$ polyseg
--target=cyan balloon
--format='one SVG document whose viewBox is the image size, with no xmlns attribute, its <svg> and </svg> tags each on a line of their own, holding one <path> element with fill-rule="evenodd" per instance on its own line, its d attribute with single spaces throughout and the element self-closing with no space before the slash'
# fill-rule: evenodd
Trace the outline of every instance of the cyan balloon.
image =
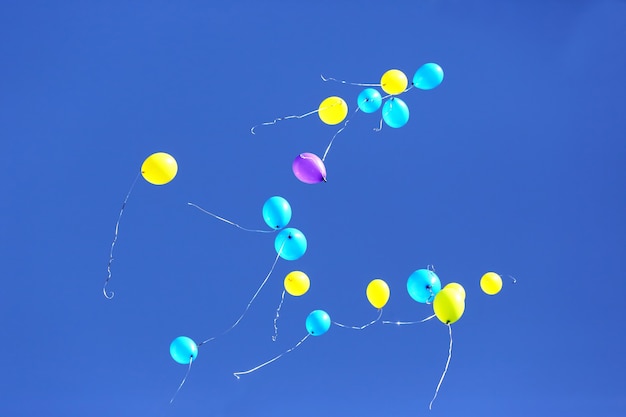
<svg viewBox="0 0 626 417">
<path fill-rule="evenodd" d="M 443 70 L 438 64 L 434 63 L 426 63 L 419 68 L 414 75 L 412 83 L 416 87 L 423 90 L 429 90 L 434 88 L 440 85 L 443 80 L 444 76 Z"/>
<path fill-rule="evenodd" d="M 366 88 L 358 95 L 357 102 L 359 109 L 365 113 L 372 113 L 376 111 L 380 108 L 382 103 L 382 99 L 381 95 L 377 89 L 371 88 Z"/>
<path fill-rule="evenodd" d="M 382 117 L 386 124 L 393 128 L 399 128 L 403 126 L 408 122 L 409 118 L 409 110 L 407 106 L 404 101 L 396 97 L 393 97 L 387 100 L 383 106 L 382 113 Z"/>
<path fill-rule="evenodd" d="M 305 323 L 307 331 L 310 335 L 315 336 L 320 336 L 327 332 L 331 325 L 331 320 L 329 316 L 325 311 L 321 310 L 313 310 L 308 316 Z"/>
<path fill-rule="evenodd" d="M 285 227 L 291 219 L 292 214 L 292 210 L 289 203 L 283 197 L 277 196 L 273 196 L 266 201 L 263 207 L 263 211 L 262 211 L 264 220 L 268 226 L 274 229 L 281 229 Z"/>
<path fill-rule="evenodd" d="M 441 289 L 441 282 L 437 275 L 432 271 L 428 269 L 418 269 L 410 275 L 407 281 L 407 290 L 410 296 L 416 301 L 422 303 L 432 303 L 436 295 Z"/>
<path fill-rule="evenodd" d="M 192 361 L 196 359 L 198 352 L 198 348 L 195 342 L 191 338 L 184 336 L 179 336 L 172 341 L 170 347 L 170 354 L 173 359 L 178 363 L 188 365 Z"/>
<path fill-rule="evenodd" d="M 275 239 L 275 249 L 278 254 L 280 254 L 280 257 L 286 260 L 297 260 L 306 252 L 307 246 L 307 241 L 304 235 L 300 230 L 293 228 L 287 228 L 282 230 L 281 230 Z"/>
</svg>

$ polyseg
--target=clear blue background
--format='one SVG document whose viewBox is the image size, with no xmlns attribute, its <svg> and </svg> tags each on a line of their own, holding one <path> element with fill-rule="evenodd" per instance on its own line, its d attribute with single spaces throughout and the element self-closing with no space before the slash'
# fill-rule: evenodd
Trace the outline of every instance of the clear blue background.
<svg viewBox="0 0 626 417">
<path fill-rule="evenodd" d="M 626 210 L 626 2 L 617 0 L 312 2 L 232 1 L 220 5 L 197 1 L 28 2 L 5 0 L 0 7 L 0 98 L 2 266 L 0 354 L 1 416 L 432 416 L 626 416 L 625 326 Z M 398 67 L 410 76 L 425 62 L 438 62 L 445 70 L 444 84 L 432 91 L 409 90 L 403 97 L 412 112 L 406 127 L 373 132 L 380 115 L 357 114 L 337 139 L 326 160 L 328 184 L 303 185 L 291 174 L 291 162 L 300 151 L 322 154 L 337 127 L 323 125 L 315 115 L 260 128 L 251 136 L 250 127 L 276 117 L 311 112 L 326 96 L 342 95 L 353 111 L 360 88 L 321 80 L 320 74 L 357 82 L 377 82 L 384 71 Z M 450 367 L 432 411 L 427 408 L 447 359 L 448 331 L 439 321 L 404 327 L 377 325 L 360 332 L 335 327 L 266 367 L 237 381 L 231 373 L 248 369 L 288 349 L 305 335 L 304 319 L 312 309 L 325 309 L 335 321 L 358 326 L 377 317 L 365 297 L 365 285 L 375 277 L 387 280 L 392 293 L 383 320 L 420 320 L 433 310 L 410 299 L 404 286 L 411 271 L 434 264 L 443 283 L 459 281 L 467 290 L 466 314 L 453 326 L 454 346 Z M 292 226 L 304 231 L 310 247 L 300 261 L 281 261 L 244 320 L 230 333 L 202 347 L 185 385 L 172 405 L 167 404 L 187 369 L 169 358 L 169 342 L 181 334 L 200 342 L 232 325 L 270 268 L 274 258 L 273 235 L 245 233 L 187 206 L 189 201 L 250 228 L 263 228 L 261 205 L 272 195 L 282 195 L 292 204 Z M 159 188 L 139 179 L 122 218 L 110 285 L 116 296 L 106 301 L 101 291 L 119 208 L 145 157 L 158 150 L 173 154 L 181 167 L 174 181 Z M 272 343 L 273 321 L 285 274 L 296 268 L 309 273 L 313 287 L 303 298 L 287 298 L 280 315 L 278 340 Z M 507 277 L 500 295 L 490 298 L 479 290 L 479 277 L 490 269 L 519 279 L 515 286 Z"/>
</svg>

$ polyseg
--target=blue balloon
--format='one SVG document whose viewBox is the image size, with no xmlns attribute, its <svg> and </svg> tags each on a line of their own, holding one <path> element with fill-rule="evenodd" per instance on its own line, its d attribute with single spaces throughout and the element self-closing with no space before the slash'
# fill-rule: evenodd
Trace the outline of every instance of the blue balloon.
<svg viewBox="0 0 626 417">
<path fill-rule="evenodd" d="M 321 310 L 313 310 L 308 316 L 305 323 L 307 331 L 310 335 L 315 336 L 320 336 L 327 332 L 331 325 L 331 320 L 329 316 L 325 311 Z"/>
<path fill-rule="evenodd" d="M 360 110 L 366 113 L 372 113 L 376 111 L 380 108 L 382 103 L 382 99 L 381 95 L 377 89 L 371 88 L 366 88 L 358 95 L 357 102 L 358 106 Z"/>
<path fill-rule="evenodd" d="M 275 249 L 282 259 L 293 260 L 299 259 L 306 251 L 307 247 L 307 241 L 304 235 L 300 230 L 293 228 L 285 228 L 275 237 Z"/>
<path fill-rule="evenodd" d="M 383 106 L 382 113 L 382 117 L 386 124 L 394 128 L 399 128 L 403 126 L 408 122 L 409 118 L 409 110 L 407 106 L 404 101 L 396 97 L 393 97 L 387 100 Z"/>
<path fill-rule="evenodd" d="M 444 76 L 443 70 L 438 64 L 434 63 L 426 63 L 419 68 L 414 75 L 412 83 L 416 87 L 423 90 L 429 90 L 434 88 L 440 85 L 443 80 Z"/>
<path fill-rule="evenodd" d="M 407 290 L 410 296 L 416 301 L 422 303 L 432 303 L 436 295 L 441 289 L 441 282 L 437 275 L 432 271 L 428 269 L 418 269 L 409 276 L 407 283 Z"/>
<path fill-rule="evenodd" d="M 198 352 L 198 347 L 194 341 L 190 338 L 185 336 L 179 336 L 173 340 L 170 346 L 170 354 L 173 359 L 178 363 L 188 365 L 192 361 L 196 359 Z"/>
<path fill-rule="evenodd" d="M 273 196 L 266 201 L 263 207 L 263 216 L 264 220 L 268 226 L 274 229 L 281 229 L 285 227 L 291 219 L 292 214 L 292 210 L 289 203 L 283 197 L 277 196 Z"/>
</svg>

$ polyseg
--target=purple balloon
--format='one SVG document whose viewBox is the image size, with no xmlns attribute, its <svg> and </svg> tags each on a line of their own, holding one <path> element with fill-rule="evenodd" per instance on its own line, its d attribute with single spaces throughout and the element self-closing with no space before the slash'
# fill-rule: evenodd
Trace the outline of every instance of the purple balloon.
<svg viewBox="0 0 626 417">
<path fill-rule="evenodd" d="M 300 153 L 295 159 L 292 165 L 292 169 L 296 177 L 301 181 L 308 184 L 315 184 L 323 181 L 326 182 L 326 170 L 323 162 L 317 155 L 310 153 Z"/>
</svg>

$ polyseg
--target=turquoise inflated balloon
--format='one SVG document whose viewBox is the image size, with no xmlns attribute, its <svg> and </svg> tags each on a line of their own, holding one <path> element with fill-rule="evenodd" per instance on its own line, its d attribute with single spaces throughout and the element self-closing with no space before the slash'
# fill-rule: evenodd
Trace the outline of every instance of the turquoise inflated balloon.
<svg viewBox="0 0 626 417">
<path fill-rule="evenodd" d="M 396 97 L 393 97 L 387 100 L 383 106 L 382 113 L 382 117 L 386 124 L 394 128 L 399 128 L 403 126 L 408 122 L 409 118 L 409 110 L 407 106 L 404 101 Z"/>
<path fill-rule="evenodd" d="M 425 90 L 429 90 L 434 88 L 440 85 L 443 80 L 444 76 L 443 70 L 438 64 L 434 63 L 426 63 L 419 68 L 414 75 L 412 82 L 414 86 L 420 89 Z"/>
<path fill-rule="evenodd" d="M 183 364 L 188 364 L 192 361 L 196 359 L 198 352 L 198 348 L 195 342 L 191 338 L 184 336 L 179 336 L 172 341 L 170 345 L 170 354 L 173 359 L 178 363 Z"/>
<path fill-rule="evenodd" d="M 292 210 L 287 200 L 279 196 L 273 196 L 264 203 L 263 210 L 263 216 L 264 220 L 268 226 L 274 229 L 281 229 L 285 227 L 291 219 L 292 214 Z"/>
<path fill-rule="evenodd" d="M 357 102 L 359 109 L 365 113 L 372 113 L 376 111 L 380 108 L 382 103 L 382 99 L 381 95 L 377 89 L 371 88 L 366 88 L 359 94 L 357 98 Z"/>
<path fill-rule="evenodd" d="M 428 269 L 418 269 L 410 275 L 407 281 L 407 290 L 412 299 L 421 303 L 432 303 L 436 295 L 441 289 L 441 282 L 437 275 L 432 271 Z"/>
<path fill-rule="evenodd" d="M 306 251 L 307 247 L 307 241 L 304 235 L 300 230 L 293 228 L 288 228 L 281 230 L 275 239 L 275 249 L 282 259 L 293 260 L 299 259 Z"/>
<path fill-rule="evenodd" d="M 321 310 L 313 310 L 308 316 L 305 323 L 307 331 L 310 335 L 315 336 L 320 336 L 327 332 L 331 325 L 331 320 L 329 316 L 325 311 Z"/>
</svg>

